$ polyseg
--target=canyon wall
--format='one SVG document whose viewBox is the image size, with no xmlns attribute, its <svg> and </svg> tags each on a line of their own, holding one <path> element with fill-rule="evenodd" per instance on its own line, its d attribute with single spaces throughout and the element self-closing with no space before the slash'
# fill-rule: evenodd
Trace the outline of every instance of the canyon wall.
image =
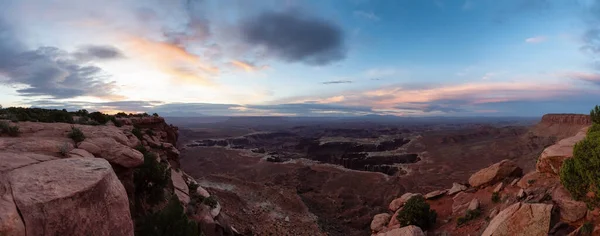
<svg viewBox="0 0 600 236">
<path fill-rule="evenodd" d="M 116 118 L 114 122 L 109 122 L 105 125 L 87 125 L 62 123 L 12 122 L 1 120 L 3 126 L 19 126 L 19 134 L 15 136 L 0 134 L 0 235 L 20 236 L 26 235 L 137 235 L 166 228 L 159 224 L 169 225 L 173 222 L 161 222 L 156 220 L 165 220 L 164 214 L 170 214 L 168 218 L 179 218 L 191 232 L 201 231 L 206 235 L 238 235 L 227 221 L 227 216 L 220 213 L 221 206 L 212 195 L 179 168 L 179 150 L 175 147 L 178 136 L 178 128 L 166 123 L 162 117 L 138 117 Z M 81 141 L 71 137 L 73 130 L 79 130 L 84 136 Z M 160 196 L 151 203 L 149 198 Z M 182 233 L 183 228 L 178 228 L 176 233 Z"/>
</svg>

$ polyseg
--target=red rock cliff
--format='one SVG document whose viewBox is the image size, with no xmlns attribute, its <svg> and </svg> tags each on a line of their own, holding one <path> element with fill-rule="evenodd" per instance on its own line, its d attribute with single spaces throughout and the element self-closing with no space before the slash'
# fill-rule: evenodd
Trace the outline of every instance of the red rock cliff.
<svg viewBox="0 0 600 236">
<path fill-rule="evenodd" d="M 547 114 L 542 117 L 541 123 L 548 124 L 558 124 L 579 125 L 591 125 L 591 119 L 589 115 L 577 114 Z"/>
</svg>

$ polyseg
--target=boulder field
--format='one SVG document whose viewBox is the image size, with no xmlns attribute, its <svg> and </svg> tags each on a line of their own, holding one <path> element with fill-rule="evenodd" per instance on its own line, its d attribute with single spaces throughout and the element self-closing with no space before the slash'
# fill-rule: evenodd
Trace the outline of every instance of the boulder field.
<svg viewBox="0 0 600 236">
<path fill-rule="evenodd" d="M 427 193 L 405 193 L 392 201 L 389 206 L 389 212 L 380 213 L 373 217 L 371 228 L 372 235 L 466 235 L 505 236 L 524 235 L 528 236 L 547 235 L 580 235 L 581 226 L 586 222 L 596 225 L 600 222 L 600 208 L 589 209 L 586 203 L 573 199 L 560 183 L 558 175 L 563 161 L 568 158 L 572 158 L 573 146 L 585 137 L 590 122 L 589 117 L 576 115 L 560 116 L 544 116 L 541 125 L 549 126 L 575 122 L 578 131 L 569 130 L 572 136 L 565 137 L 545 149 L 539 157 L 536 170 L 523 175 L 522 169 L 512 160 L 503 160 L 476 172 L 469 177 L 467 185 L 455 183 L 446 190 L 438 190 Z M 437 212 L 436 225 L 426 230 L 414 225 L 409 226 L 401 225 L 396 217 L 406 202 L 411 198 L 422 194 L 431 208 Z M 590 235 L 600 235 L 599 226 Z M 411 227 L 410 232 L 406 227 Z"/>
<path fill-rule="evenodd" d="M 171 173 L 167 187 L 163 191 L 176 195 L 184 209 L 188 208 L 192 196 L 200 196 L 204 199 L 210 198 L 211 194 L 179 168 L 179 152 L 175 147 L 178 135 L 176 127 L 166 124 L 162 117 L 131 117 L 119 119 L 121 127 L 114 126 L 112 122 L 98 126 L 58 123 L 18 122 L 13 124 L 18 126 L 21 133 L 18 137 L 0 136 L 0 235 L 12 236 L 55 235 L 117 235 L 121 236 L 134 235 L 135 227 L 134 213 L 131 205 L 136 199 L 133 172 L 144 163 L 144 156 L 138 149 L 142 147 L 155 155 L 159 162 L 164 163 Z M 194 210 L 187 209 L 190 218 L 198 222 L 198 227 L 206 235 L 236 235 L 235 230 L 227 223 L 227 216 L 220 213 L 220 206 L 218 202 L 209 207 L 203 205 Z M 85 137 L 82 142 L 75 142 L 68 136 L 73 127 L 81 130 Z M 140 140 L 134 133 L 132 129 L 139 129 L 144 133 Z M 188 186 L 196 185 L 195 193 L 190 193 Z"/>
</svg>

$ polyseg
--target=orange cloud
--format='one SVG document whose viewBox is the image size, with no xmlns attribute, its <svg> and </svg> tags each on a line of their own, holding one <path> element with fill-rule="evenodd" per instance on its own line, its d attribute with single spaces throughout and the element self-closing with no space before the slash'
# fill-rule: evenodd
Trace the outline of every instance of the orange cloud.
<svg viewBox="0 0 600 236">
<path fill-rule="evenodd" d="M 247 72 L 252 72 L 260 70 L 266 69 L 269 67 L 266 65 L 260 66 L 256 66 L 250 63 L 245 62 L 236 60 L 232 60 L 234 61 L 231 61 L 231 64 L 237 67 L 246 71 Z"/>
<path fill-rule="evenodd" d="M 198 56 L 191 53 L 179 46 L 164 42 L 155 41 L 135 36 L 128 36 L 126 39 L 130 50 L 137 54 L 137 58 L 147 62 L 158 68 L 162 71 L 171 76 L 177 81 L 181 81 L 189 83 L 196 83 L 204 85 L 215 85 L 211 78 L 219 74 L 219 68 L 210 64 Z"/>
</svg>

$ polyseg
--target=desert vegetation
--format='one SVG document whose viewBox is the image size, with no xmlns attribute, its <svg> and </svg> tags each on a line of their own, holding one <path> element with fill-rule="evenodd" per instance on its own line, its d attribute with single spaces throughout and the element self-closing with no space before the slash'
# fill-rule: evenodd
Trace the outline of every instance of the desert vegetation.
<svg viewBox="0 0 600 236">
<path fill-rule="evenodd" d="M 84 141 L 86 137 L 85 136 L 84 134 L 80 129 L 73 126 L 72 125 L 71 130 L 68 135 L 68 137 L 72 139 L 75 143 L 78 143 Z"/>
<path fill-rule="evenodd" d="M 196 236 L 200 235 L 198 228 L 197 223 L 188 219 L 179 200 L 176 196 L 172 196 L 166 206 L 159 211 L 151 213 L 140 219 L 136 220 L 136 224 L 135 226 L 136 230 L 135 235 L 158 236 Z"/>
<path fill-rule="evenodd" d="M 594 205 L 598 205 L 600 198 L 600 172 L 597 171 L 600 167 L 600 109 L 597 105 L 590 113 L 593 124 L 590 128 L 586 137 L 574 146 L 573 153 L 573 158 L 565 160 L 560 170 L 560 179 L 562 184 L 571 194 L 576 200 L 583 200 Z M 595 193 L 588 195 L 593 197 L 586 196 L 589 191 Z"/>
<path fill-rule="evenodd" d="M 415 225 L 419 227 L 424 230 L 428 229 L 434 226 L 436 221 L 437 215 L 437 211 L 430 209 L 430 206 L 425 200 L 422 196 L 416 196 L 411 198 L 406 202 L 404 206 L 397 215 L 397 219 L 402 227 L 410 225 Z"/>
<path fill-rule="evenodd" d="M 122 126 L 122 123 L 115 118 L 140 117 L 149 117 L 150 115 L 146 113 L 139 113 L 137 114 L 120 112 L 114 115 L 105 114 L 97 111 L 91 113 L 84 109 L 70 112 L 65 109 L 59 110 L 55 109 L 33 108 L 12 107 L 6 108 L 0 108 L 0 119 L 6 119 L 14 122 L 25 121 L 49 123 L 75 123 L 89 125 L 105 125 L 108 121 L 112 121 L 114 125 L 118 127 Z"/>
<path fill-rule="evenodd" d="M 8 136 L 15 137 L 20 135 L 20 131 L 18 126 L 14 125 L 10 125 L 8 122 L 4 121 L 0 121 L 0 135 L 3 134 L 7 134 Z"/>
<path fill-rule="evenodd" d="M 134 170 L 134 183 L 136 195 L 145 198 L 149 204 L 155 204 L 165 199 L 164 195 L 164 190 L 170 182 L 170 170 L 166 164 L 158 162 L 156 155 L 148 151 L 140 144 L 136 149 L 142 153 L 144 157 L 144 163 L 139 167 Z"/>
<path fill-rule="evenodd" d="M 471 210 L 467 210 L 465 216 L 459 217 L 457 220 L 457 226 L 460 226 L 474 219 L 475 219 L 481 215 L 481 211 L 478 207 L 477 209 Z"/>
</svg>

